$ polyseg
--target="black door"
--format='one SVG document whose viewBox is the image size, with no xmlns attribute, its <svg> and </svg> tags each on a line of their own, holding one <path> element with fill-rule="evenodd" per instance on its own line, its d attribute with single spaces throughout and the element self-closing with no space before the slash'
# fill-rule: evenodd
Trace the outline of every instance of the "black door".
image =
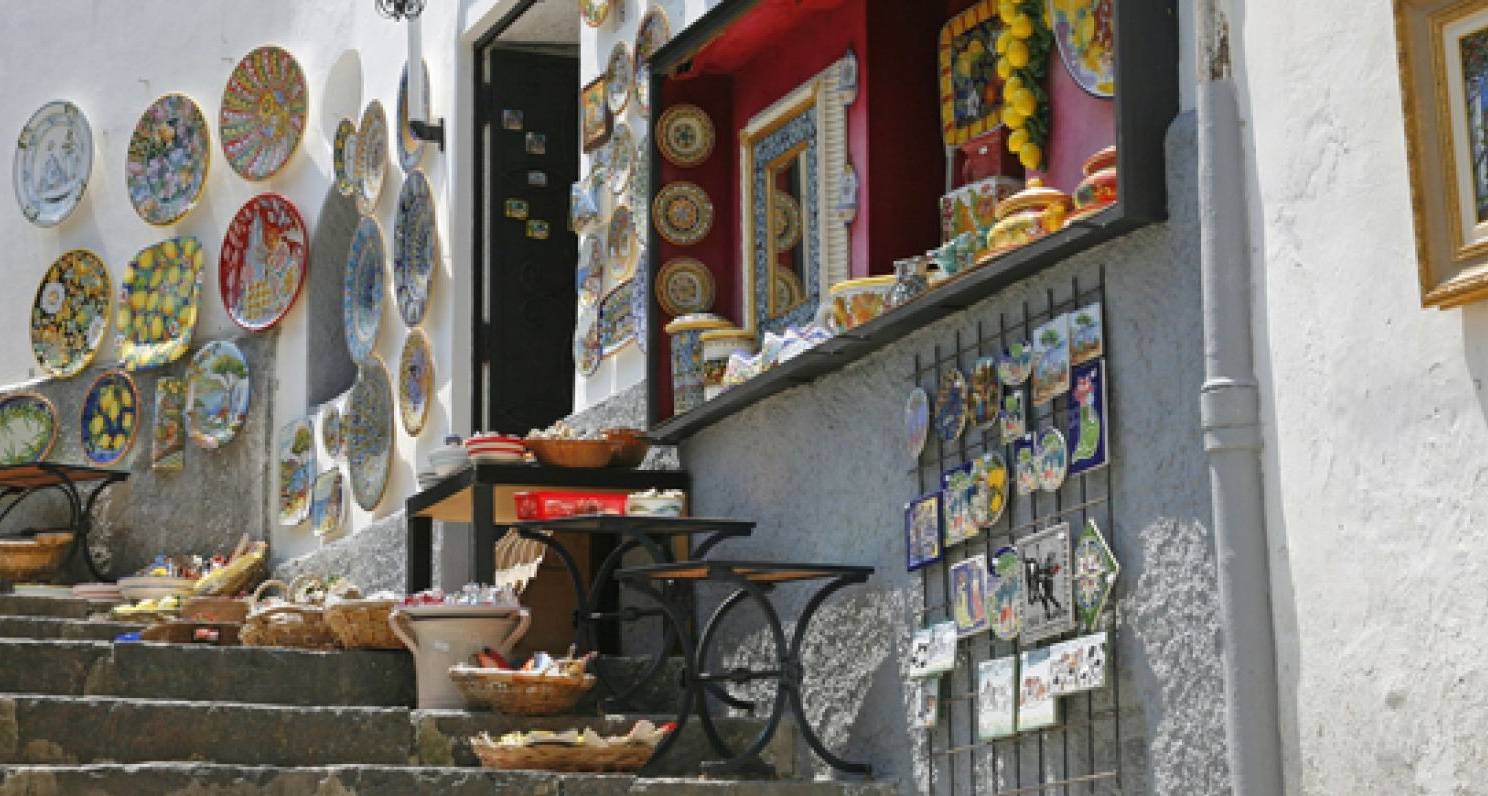
<svg viewBox="0 0 1488 796">
<path fill-rule="evenodd" d="M 572 412 L 574 372 L 571 343 L 575 317 L 575 267 L 578 243 L 568 224 L 570 185 L 578 179 L 578 63 L 576 57 L 498 48 L 488 49 L 476 102 L 478 156 L 475 296 L 474 405 L 481 430 L 521 434 L 548 425 Z"/>
</svg>

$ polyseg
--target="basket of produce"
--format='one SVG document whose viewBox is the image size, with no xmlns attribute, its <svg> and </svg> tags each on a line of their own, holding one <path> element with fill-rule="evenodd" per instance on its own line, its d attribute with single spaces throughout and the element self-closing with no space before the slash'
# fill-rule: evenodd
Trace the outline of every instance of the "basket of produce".
<svg viewBox="0 0 1488 796">
<path fill-rule="evenodd" d="M 389 615 L 398 604 L 397 599 L 346 599 L 328 602 L 324 610 L 325 622 L 342 647 L 350 648 L 400 650 L 407 648 L 393 633 L 389 621 Z"/>
<path fill-rule="evenodd" d="M 275 588 L 285 595 L 306 594 L 310 591 L 306 576 L 301 576 L 291 585 L 278 580 L 268 580 L 261 584 L 253 594 L 249 615 L 240 634 L 241 643 L 251 646 L 272 646 L 311 649 L 329 649 L 336 647 L 336 637 L 325 622 L 324 609 L 320 604 L 309 602 L 295 602 L 267 597 L 267 593 Z M 317 583 L 319 579 L 308 579 Z"/>
<path fill-rule="evenodd" d="M 74 537 L 70 532 L 42 532 L 29 539 L 10 539 L 0 540 L 0 580 L 25 581 L 53 573 L 60 567 Z"/>
<path fill-rule="evenodd" d="M 537 716 L 557 715 L 570 712 L 579 699 L 594 686 L 596 678 L 584 671 L 589 657 L 554 660 L 544 653 L 539 653 L 519 670 L 507 668 L 503 659 L 487 650 L 476 654 L 478 666 L 457 665 L 449 668 L 449 675 L 472 710 L 490 710 L 512 715 Z"/>
<path fill-rule="evenodd" d="M 601 773 L 606 772 L 634 772 L 650 761 L 656 747 L 672 728 L 670 723 L 659 728 L 646 720 L 642 720 L 625 736 L 604 737 L 590 729 L 557 733 L 542 730 L 510 733 L 495 739 L 484 733 L 470 739 L 472 750 L 486 768 L 505 770 L 528 770 Z"/>
</svg>

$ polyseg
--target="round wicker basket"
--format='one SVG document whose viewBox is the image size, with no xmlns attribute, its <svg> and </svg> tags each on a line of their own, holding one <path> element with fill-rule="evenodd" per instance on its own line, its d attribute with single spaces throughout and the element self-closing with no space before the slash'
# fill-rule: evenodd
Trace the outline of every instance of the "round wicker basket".
<svg viewBox="0 0 1488 796">
<path fill-rule="evenodd" d="M 606 440 L 526 439 L 524 443 L 542 465 L 558 467 L 594 469 L 608 467 L 615 454 L 615 445 Z"/>
<path fill-rule="evenodd" d="M 72 533 L 38 533 L 34 539 L 16 540 L 0 540 L 0 580 L 25 581 L 54 572 L 60 566 L 73 538 Z"/>
<path fill-rule="evenodd" d="M 512 715 L 537 716 L 556 715 L 569 712 L 581 697 L 594 686 L 596 679 L 594 675 L 558 676 L 518 671 L 462 666 L 454 666 L 449 671 L 449 676 L 473 710 L 490 710 Z"/>
<path fill-rule="evenodd" d="M 406 650 L 406 645 L 392 633 L 388 618 L 398 602 L 390 599 L 341 600 L 324 609 L 325 622 L 341 646 L 347 648 Z"/>
<path fill-rule="evenodd" d="M 243 644 L 251 646 L 273 646 L 310 649 L 330 649 L 336 647 L 336 637 L 326 625 L 323 608 L 314 605 L 284 604 L 260 608 L 265 592 L 274 587 L 287 594 L 291 588 L 282 581 L 268 580 L 261 584 L 253 594 L 250 613 L 240 635 Z"/>
</svg>

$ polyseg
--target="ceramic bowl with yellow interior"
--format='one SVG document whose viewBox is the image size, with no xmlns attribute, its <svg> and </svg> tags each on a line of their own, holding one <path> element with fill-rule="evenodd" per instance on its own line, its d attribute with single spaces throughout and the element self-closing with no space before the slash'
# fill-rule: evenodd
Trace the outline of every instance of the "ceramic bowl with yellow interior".
<svg viewBox="0 0 1488 796">
<path fill-rule="evenodd" d="M 1117 149 L 1112 145 L 1092 155 L 1083 166 L 1085 177 L 1072 194 L 1075 211 L 1071 216 L 1071 220 L 1092 215 L 1115 203 L 1118 195 L 1117 164 Z"/>
<path fill-rule="evenodd" d="M 848 280 L 836 283 L 829 290 L 831 308 L 828 319 L 834 331 L 841 332 L 854 328 L 870 321 L 883 313 L 887 296 L 897 280 L 893 275 L 885 275 Z"/>
<path fill-rule="evenodd" d="M 1043 186 L 1041 179 L 1030 179 L 1025 189 L 1002 203 L 998 209 L 998 221 L 988 235 L 988 247 L 993 255 L 1004 253 L 1028 244 L 1063 228 L 1069 208 L 1069 197 L 1061 191 Z"/>
</svg>

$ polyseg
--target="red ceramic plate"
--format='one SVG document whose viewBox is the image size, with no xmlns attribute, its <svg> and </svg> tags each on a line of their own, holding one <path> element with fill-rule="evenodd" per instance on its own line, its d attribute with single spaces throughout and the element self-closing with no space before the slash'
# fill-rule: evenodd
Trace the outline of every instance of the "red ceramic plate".
<svg viewBox="0 0 1488 796">
<path fill-rule="evenodd" d="M 219 264 L 219 284 L 222 301 L 234 323 L 251 331 L 261 331 L 273 327 L 292 307 L 301 289 L 309 264 L 309 243 L 305 224 L 295 205 L 284 196 L 274 193 L 263 193 L 249 199 L 240 209 L 229 226 L 224 238 Z"/>
</svg>

